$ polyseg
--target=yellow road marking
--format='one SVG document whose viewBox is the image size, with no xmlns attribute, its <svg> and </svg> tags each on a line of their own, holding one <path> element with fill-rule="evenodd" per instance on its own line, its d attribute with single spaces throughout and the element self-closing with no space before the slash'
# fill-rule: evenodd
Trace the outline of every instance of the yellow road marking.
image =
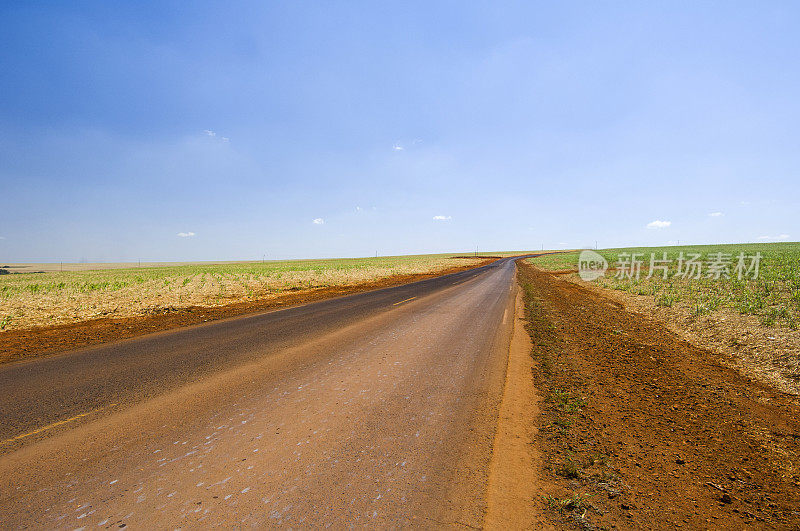
<svg viewBox="0 0 800 531">
<path fill-rule="evenodd" d="M 32 431 L 1 441 L 0 444 L 1 445 L 17 441 L 24 438 L 37 434 L 82 418 L 106 408 L 117 405 L 112 403 L 112 404 L 83 413 L 74 416 L 42 427 Z"/>
<path fill-rule="evenodd" d="M 416 298 L 416 296 L 398 302 L 393 304 L 394 305 L 398 305 L 408 301 L 412 300 Z"/>
</svg>

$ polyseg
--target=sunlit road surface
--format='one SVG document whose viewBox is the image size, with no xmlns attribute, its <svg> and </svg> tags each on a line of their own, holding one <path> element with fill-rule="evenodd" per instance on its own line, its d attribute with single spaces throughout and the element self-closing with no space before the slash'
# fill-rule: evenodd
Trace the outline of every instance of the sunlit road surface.
<svg viewBox="0 0 800 531">
<path fill-rule="evenodd" d="M 487 267 L 412 284 L 260 315 L 206 324 L 40 360 L 0 367 L 0 527 L 73 528 L 111 527 L 158 528 L 225 526 L 337 527 L 482 526 L 487 474 L 505 372 L 513 304 L 514 261 L 503 259 Z"/>
</svg>

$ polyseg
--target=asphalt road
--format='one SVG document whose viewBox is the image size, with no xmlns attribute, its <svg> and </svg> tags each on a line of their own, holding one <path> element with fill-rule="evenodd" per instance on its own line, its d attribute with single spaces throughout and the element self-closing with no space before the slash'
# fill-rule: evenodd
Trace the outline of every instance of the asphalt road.
<svg viewBox="0 0 800 531">
<path fill-rule="evenodd" d="M 514 261 L 506 258 L 485 267 L 397 287 L 363 293 L 269 313 L 214 322 L 0 368 L 0 527 L 204 527 L 209 525 L 290 526 L 328 525 L 333 526 L 481 525 L 491 447 L 504 380 L 513 307 Z"/>
</svg>

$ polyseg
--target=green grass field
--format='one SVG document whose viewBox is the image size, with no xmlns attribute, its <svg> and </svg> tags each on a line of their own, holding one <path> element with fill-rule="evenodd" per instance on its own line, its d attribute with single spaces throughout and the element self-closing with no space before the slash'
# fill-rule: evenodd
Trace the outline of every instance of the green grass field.
<svg viewBox="0 0 800 531">
<path fill-rule="evenodd" d="M 762 324 L 769 326 L 782 325 L 795 329 L 800 325 L 800 243 L 772 243 L 768 244 L 744 244 L 604 249 L 597 252 L 608 261 L 610 269 L 604 277 L 595 281 L 598 285 L 638 295 L 654 297 L 659 306 L 684 305 L 695 315 L 707 314 L 722 308 L 731 308 L 742 314 L 758 316 Z M 547 270 L 577 270 L 579 251 L 528 259 L 532 264 Z M 681 278 L 677 276 L 677 259 L 681 250 L 687 258 L 691 252 L 700 254 L 703 262 L 700 278 Z M 639 253 L 642 262 L 640 278 L 616 278 L 618 271 L 613 271 L 623 253 Z M 753 279 L 752 273 L 739 280 L 735 267 L 740 253 L 750 256 L 761 253 L 758 278 Z M 715 252 L 730 255 L 729 278 L 722 275 L 718 278 L 709 277 L 708 261 L 713 262 Z M 668 264 L 667 279 L 663 279 L 663 271 L 659 270 L 651 278 L 647 278 L 652 252 L 657 260 L 663 258 L 664 251 L 672 262 Z"/>
</svg>

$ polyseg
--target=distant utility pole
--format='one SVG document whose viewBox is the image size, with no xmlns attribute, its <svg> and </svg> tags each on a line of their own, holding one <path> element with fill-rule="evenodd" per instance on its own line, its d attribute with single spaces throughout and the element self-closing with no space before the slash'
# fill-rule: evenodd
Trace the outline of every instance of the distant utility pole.
<svg viewBox="0 0 800 531">
<path fill-rule="evenodd" d="M 597 240 L 595 240 L 595 250 L 599 249 L 598 248 Z"/>
<path fill-rule="evenodd" d="M 63 272 L 63 262 L 64 261 L 60 262 L 60 272 Z"/>
</svg>

